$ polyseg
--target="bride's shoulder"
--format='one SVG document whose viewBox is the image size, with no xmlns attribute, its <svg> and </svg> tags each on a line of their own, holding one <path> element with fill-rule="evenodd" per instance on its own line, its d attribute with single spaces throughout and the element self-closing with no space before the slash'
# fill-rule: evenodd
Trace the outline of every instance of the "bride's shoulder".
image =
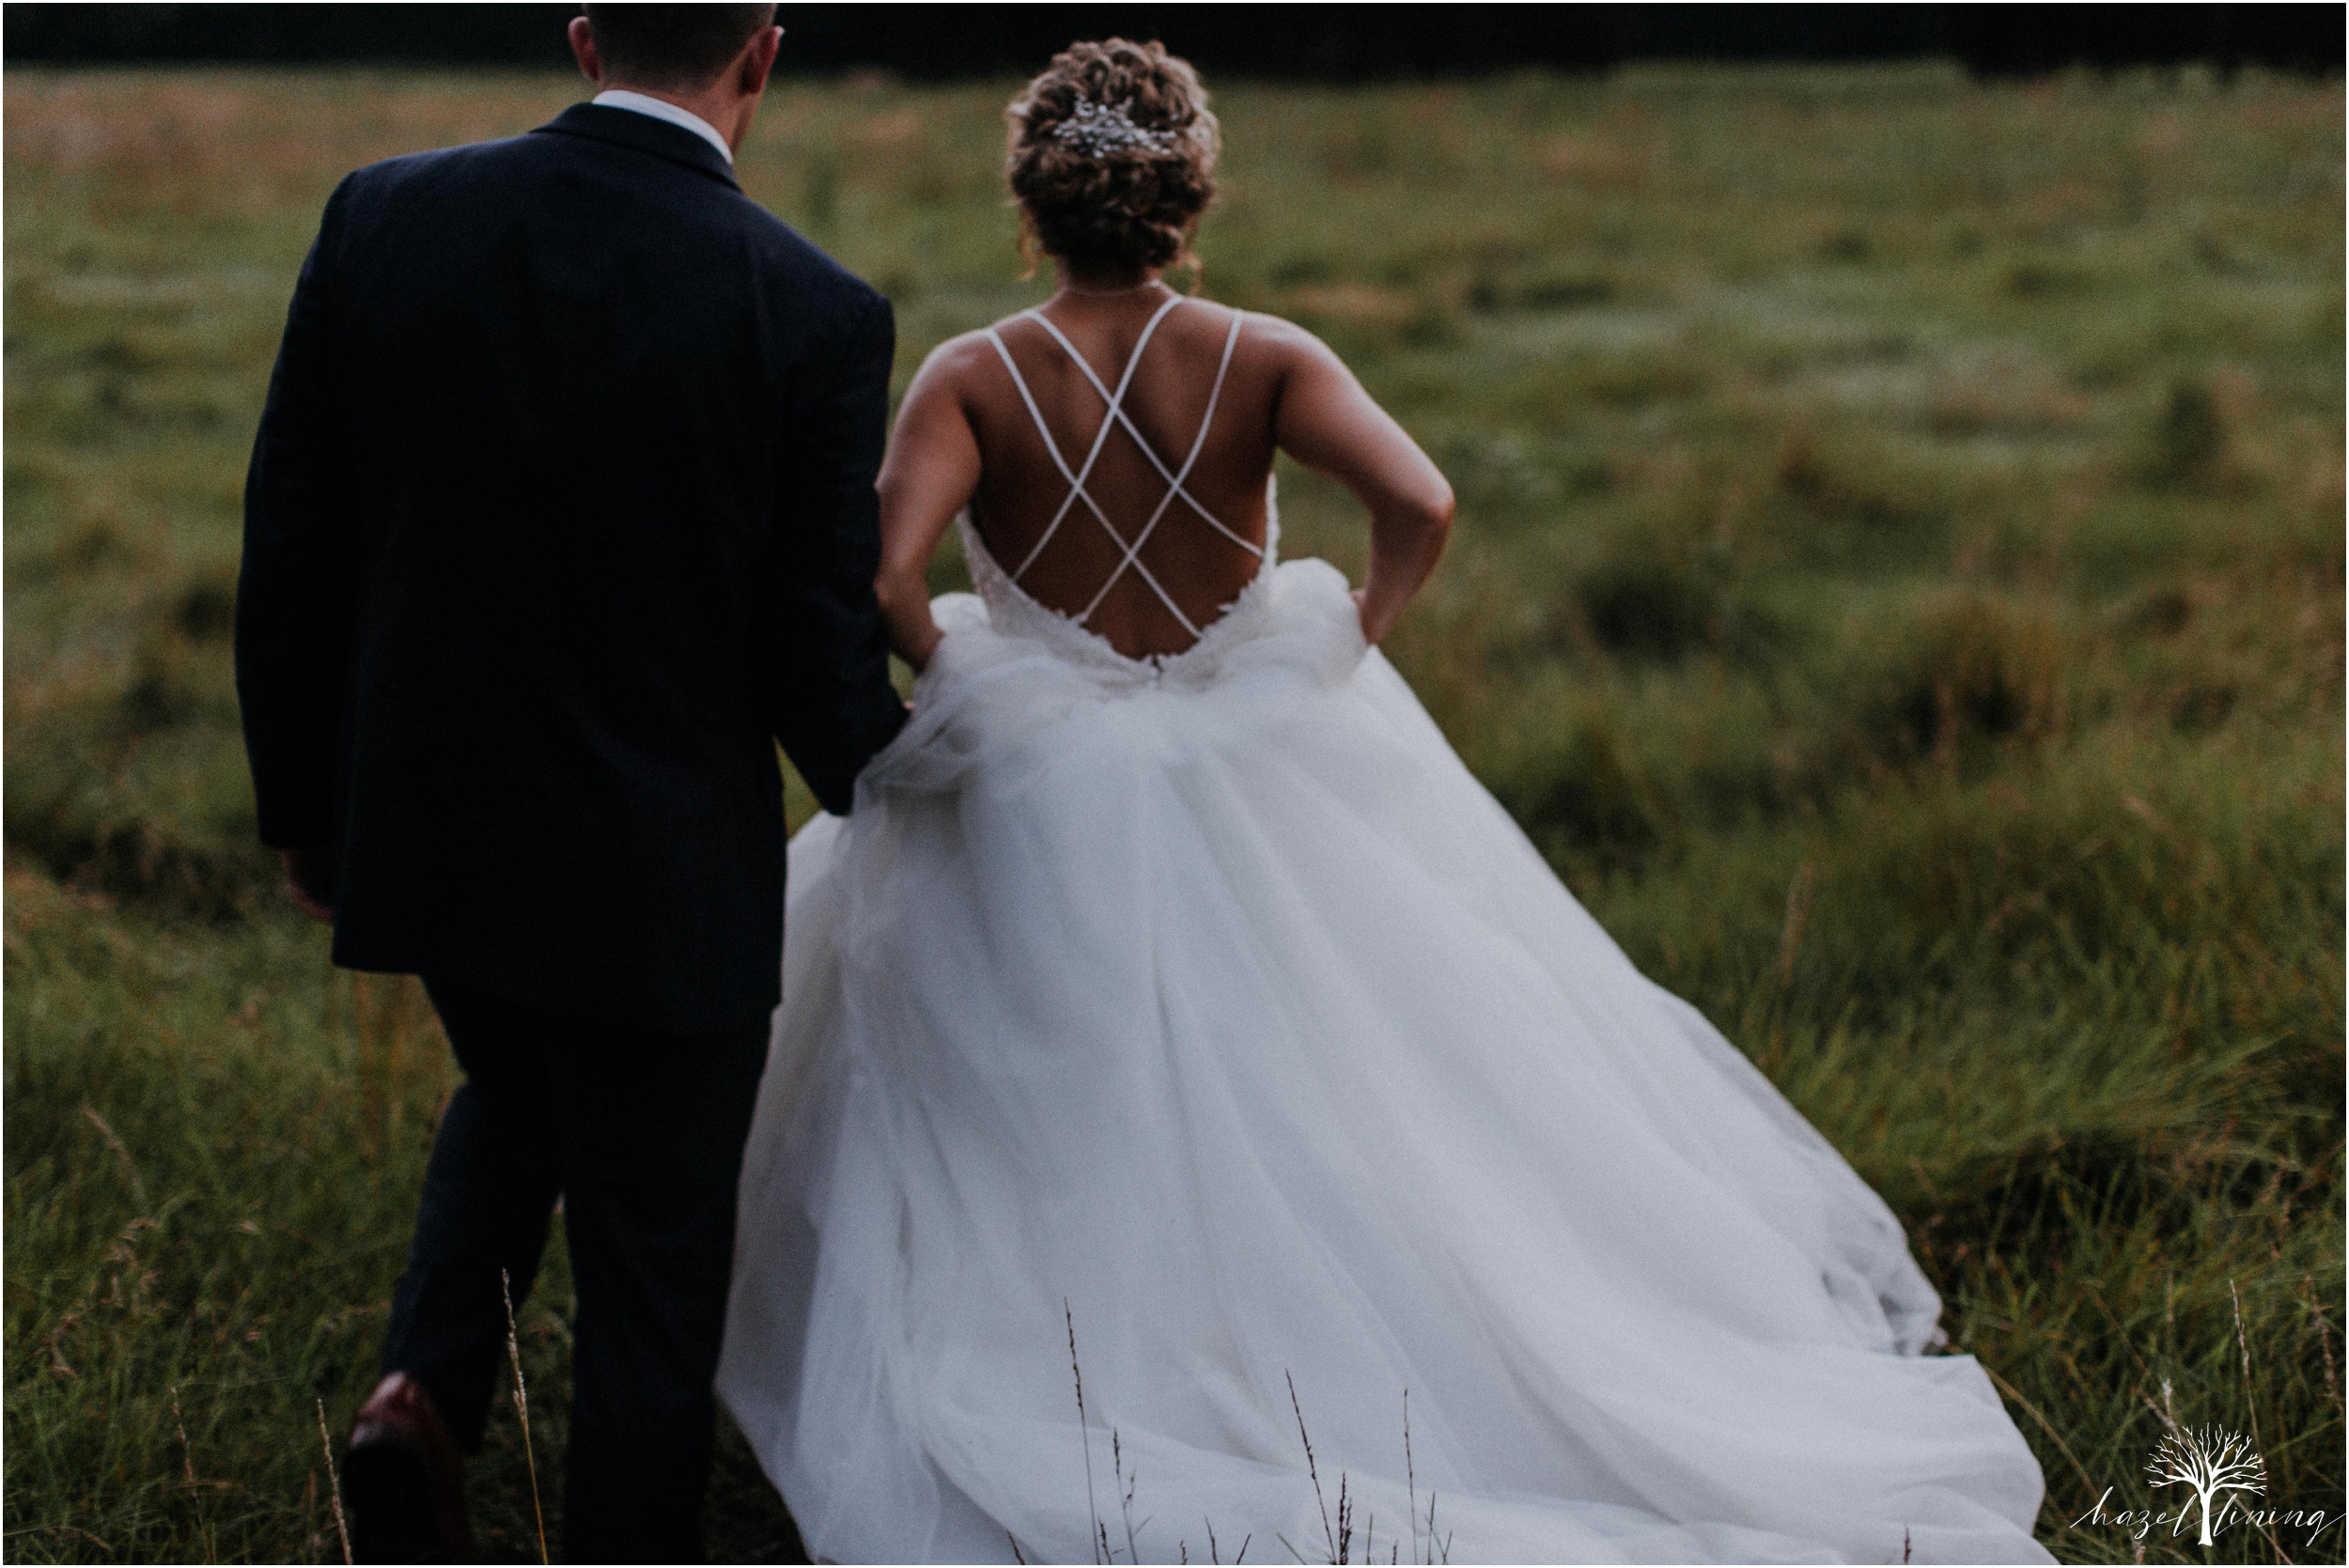
<svg viewBox="0 0 2349 1568">
<path fill-rule="evenodd" d="M 1306 329 L 1280 316 L 1254 310 L 1244 311 L 1244 333 L 1249 339 L 1271 345 L 1318 343 L 1318 339 Z"/>
<path fill-rule="evenodd" d="M 1284 318 L 1257 310 L 1246 310 L 1217 304 L 1218 313 L 1229 311 L 1241 316 L 1241 344 L 1260 354 L 1287 355 L 1329 351 L 1312 332 Z"/>
<path fill-rule="evenodd" d="M 942 392 L 959 397 L 985 373 L 984 367 L 993 365 L 995 356 L 988 338 L 992 328 L 982 328 L 952 336 L 928 350 L 908 388 L 907 397 L 927 397 Z"/>
<path fill-rule="evenodd" d="M 935 346 L 924 359 L 922 374 L 959 372 L 995 358 L 989 337 L 998 328 L 990 326 L 966 332 L 948 338 Z"/>
<path fill-rule="evenodd" d="M 1242 341 L 1252 349 L 1252 356 L 1259 365 L 1280 374 L 1302 367 L 1341 364 L 1336 354 L 1313 332 L 1284 318 L 1251 310 L 1246 313 Z"/>
</svg>

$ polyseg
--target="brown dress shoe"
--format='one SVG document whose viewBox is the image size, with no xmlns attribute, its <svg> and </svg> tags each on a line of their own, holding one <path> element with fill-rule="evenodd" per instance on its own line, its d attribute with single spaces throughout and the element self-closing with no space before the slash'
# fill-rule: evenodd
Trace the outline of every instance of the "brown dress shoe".
<svg viewBox="0 0 2349 1568">
<path fill-rule="evenodd" d="M 374 1563 L 468 1562 L 476 1560 L 465 1502 L 462 1456 L 424 1387 L 405 1373 L 393 1373 L 382 1380 L 354 1420 L 342 1476 L 355 1561 Z"/>
</svg>

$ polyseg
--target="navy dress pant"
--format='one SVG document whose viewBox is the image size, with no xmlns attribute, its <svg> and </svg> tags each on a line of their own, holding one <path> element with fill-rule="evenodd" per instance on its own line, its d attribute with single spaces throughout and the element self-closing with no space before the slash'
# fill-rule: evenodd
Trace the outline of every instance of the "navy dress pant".
<svg viewBox="0 0 2349 1568">
<path fill-rule="evenodd" d="M 460 1446 L 477 1452 L 492 1398 L 511 1389 L 502 1270 L 518 1309 L 535 1279 L 559 1193 L 577 1295 L 564 1543 L 573 1561 L 677 1561 L 701 1559 L 701 1516 L 713 1443 L 714 1381 L 730 1277 L 739 1170 L 770 1035 L 765 1022 L 692 1035 L 612 1028 L 545 1015 L 444 978 L 425 978 L 466 1079 L 446 1107 L 430 1159 L 407 1267 L 395 1291 L 384 1365 L 422 1381 Z"/>
</svg>

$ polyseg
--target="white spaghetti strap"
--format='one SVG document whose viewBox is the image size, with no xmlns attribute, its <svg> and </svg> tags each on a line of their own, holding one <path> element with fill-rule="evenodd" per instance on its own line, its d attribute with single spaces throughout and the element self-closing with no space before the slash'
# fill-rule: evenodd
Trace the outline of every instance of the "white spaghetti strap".
<svg viewBox="0 0 2349 1568">
<path fill-rule="evenodd" d="M 989 325 L 985 333 L 1011 377 L 1057 469 L 1071 487 L 1030 552 L 1011 575 L 1015 583 L 1051 539 L 1081 492 L 1077 475 L 1069 469 L 1040 413 L 1033 395 L 995 328 Z M 1097 435 L 1094 451 L 1099 450 L 1100 440 Z M 1103 434 L 1110 425 L 1104 421 Z"/>
<path fill-rule="evenodd" d="M 1139 554 L 1178 493 L 1189 499 L 1184 484 L 1204 450 L 1238 337 L 1242 313 L 1235 309 L 1208 401 L 1193 442 L 1178 473 L 1170 477 L 1170 486 L 1138 535 L 1124 547 L 1123 559 L 1077 619 L 1083 625 L 1128 567 L 1142 570 Z M 1237 538 L 1217 520 L 1209 516 L 1207 520 L 1229 536 Z M 1249 546 L 1260 557 L 1261 550 Z"/>
<path fill-rule="evenodd" d="M 1018 570 L 1009 575 L 1014 582 L 1032 566 L 1076 502 L 1081 500 L 1103 529 L 1123 551 L 1125 540 L 1083 485 L 1115 420 L 1104 418 L 1081 470 L 1071 473 L 1025 381 L 997 333 L 990 327 L 987 333 L 1019 391 L 1054 463 L 1070 486 L 1070 492 Z M 1167 590 L 1137 561 L 1134 568 L 1159 599 L 1195 639 L 1200 630 Z M 1139 360 L 1139 351 L 1176 301 L 1171 301 L 1150 321 L 1128 362 L 1113 397 L 1122 399 Z"/>
<path fill-rule="evenodd" d="M 1121 560 L 1088 604 L 1072 619 L 1083 626 L 1123 575 L 1131 569 L 1195 641 L 1202 630 L 1140 558 L 1140 552 L 1177 496 L 1220 533 L 1262 560 L 1266 551 L 1221 522 L 1184 488 L 1204 449 L 1236 349 L 1244 313 L 1235 310 L 1201 425 L 1178 473 L 1170 470 L 1122 407 L 1145 348 L 1161 322 L 1187 296 L 1171 296 L 1150 318 L 1127 359 L 1114 390 L 1106 385 L 1079 350 L 1050 319 L 1034 308 L 1021 314 L 1035 320 L 1065 351 L 1105 403 L 1107 409 L 1081 467 L 1072 471 L 1055 440 L 1028 384 L 996 328 L 988 327 L 985 334 L 1011 378 L 1069 492 L 1023 560 L 1008 576 L 1016 584 L 1039 557 L 1071 510 L 1081 502 L 1120 550 Z M 1112 522 L 1085 486 L 1112 427 L 1122 426 L 1168 487 L 1140 532 L 1129 542 Z"/>
<path fill-rule="evenodd" d="M 1122 408 L 1122 396 L 1113 399 L 1110 390 L 1061 331 L 1047 318 L 1033 309 L 1026 312 L 1051 334 L 1102 397 L 1111 403 L 1112 418 L 1125 428 L 1155 469 L 1195 513 L 1234 543 L 1261 558 L 1263 550 L 1228 527 L 1188 493 Z M 1218 377 L 1219 389 L 1229 362 L 1230 349 L 1236 345 L 1242 313 L 1235 309 L 1233 322 L 1227 336 L 1226 356 Z M 1180 303 L 1186 296 L 1177 296 L 1174 303 Z"/>
<path fill-rule="evenodd" d="M 1011 377 L 1057 469 L 1071 489 L 1035 544 L 1010 577 L 1017 583 L 1050 541 L 1074 504 L 1081 499 L 1106 530 L 1124 542 L 1084 488 L 1112 428 L 1144 347 L 1166 316 L 1181 302 L 1181 295 L 1169 299 L 1147 323 L 1127 363 L 1114 394 L 1103 388 L 1081 356 L 1077 356 L 1080 367 L 1110 404 L 1110 414 L 1098 428 L 1081 470 L 1071 472 L 1046 423 L 1029 387 L 995 327 L 988 327 L 986 334 Z"/>
</svg>

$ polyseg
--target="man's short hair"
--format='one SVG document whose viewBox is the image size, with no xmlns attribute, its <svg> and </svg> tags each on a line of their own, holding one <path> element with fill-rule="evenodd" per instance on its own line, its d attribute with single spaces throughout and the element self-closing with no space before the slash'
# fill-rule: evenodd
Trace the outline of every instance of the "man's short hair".
<svg viewBox="0 0 2349 1568">
<path fill-rule="evenodd" d="M 583 8 L 608 80 L 672 90 L 697 91 L 710 85 L 754 36 L 773 23 L 774 4 L 585 4 Z"/>
</svg>

